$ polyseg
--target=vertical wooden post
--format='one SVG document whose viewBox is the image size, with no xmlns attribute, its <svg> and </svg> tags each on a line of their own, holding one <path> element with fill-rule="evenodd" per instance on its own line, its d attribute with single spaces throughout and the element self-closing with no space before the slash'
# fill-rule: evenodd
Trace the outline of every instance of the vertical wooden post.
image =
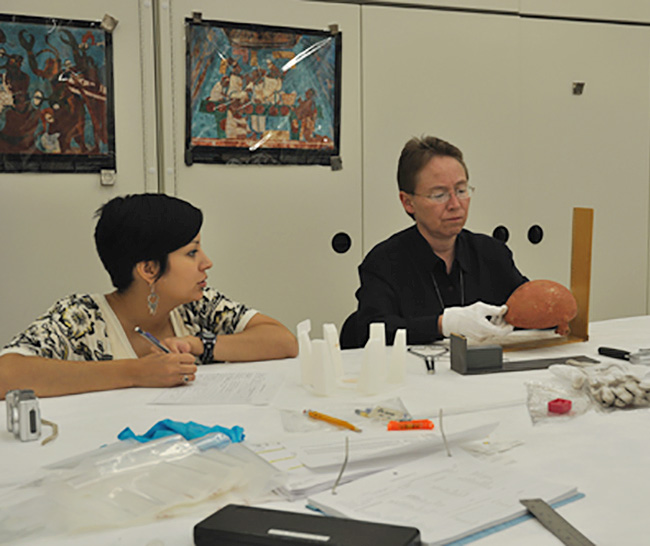
<svg viewBox="0 0 650 546">
<path fill-rule="evenodd" d="M 576 300 L 578 309 L 576 317 L 570 323 L 570 337 L 584 341 L 588 340 L 589 309 L 593 226 L 593 219 L 594 213 L 593 209 L 575 207 L 573 211 L 571 270 L 570 288 Z"/>
</svg>

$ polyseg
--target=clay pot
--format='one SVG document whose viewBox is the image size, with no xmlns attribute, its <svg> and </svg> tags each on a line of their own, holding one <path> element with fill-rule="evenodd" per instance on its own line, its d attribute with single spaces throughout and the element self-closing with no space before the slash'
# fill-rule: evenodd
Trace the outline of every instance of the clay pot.
<svg viewBox="0 0 650 546">
<path fill-rule="evenodd" d="M 545 329 L 555 327 L 558 334 L 565 335 L 569 333 L 568 323 L 577 315 L 577 303 L 571 291 L 559 283 L 548 280 L 532 280 L 518 287 L 511 295 L 507 301 L 508 311 L 505 316 L 506 322 L 518 328 L 531 329 Z"/>
</svg>

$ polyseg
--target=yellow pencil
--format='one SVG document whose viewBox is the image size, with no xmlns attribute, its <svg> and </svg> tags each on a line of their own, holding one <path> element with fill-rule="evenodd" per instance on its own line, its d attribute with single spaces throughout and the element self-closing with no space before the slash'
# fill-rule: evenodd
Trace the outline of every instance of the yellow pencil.
<svg viewBox="0 0 650 546">
<path fill-rule="evenodd" d="M 319 420 L 338 426 L 357 432 L 362 432 L 362 430 L 350 423 L 341 419 L 336 418 L 316 411 L 310 410 L 304 410 L 303 412 L 311 418 L 314 419 Z"/>
</svg>

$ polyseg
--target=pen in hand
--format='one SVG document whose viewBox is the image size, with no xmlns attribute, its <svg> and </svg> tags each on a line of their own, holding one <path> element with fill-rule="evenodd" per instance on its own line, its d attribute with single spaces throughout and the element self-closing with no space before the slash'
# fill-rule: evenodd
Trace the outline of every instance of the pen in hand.
<svg viewBox="0 0 650 546">
<path fill-rule="evenodd" d="M 151 343 L 161 350 L 166 353 L 170 353 L 170 350 L 161 343 L 158 339 L 148 332 L 144 331 L 138 325 L 134 329 L 136 333 L 142 336 L 146 339 Z"/>
</svg>

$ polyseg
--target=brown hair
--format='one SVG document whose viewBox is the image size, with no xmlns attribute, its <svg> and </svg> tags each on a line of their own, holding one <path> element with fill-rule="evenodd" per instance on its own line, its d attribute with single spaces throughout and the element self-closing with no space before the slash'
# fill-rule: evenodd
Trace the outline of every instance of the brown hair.
<svg viewBox="0 0 650 546">
<path fill-rule="evenodd" d="M 397 178 L 399 190 L 411 194 L 415 191 L 416 181 L 417 176 L 422 169 L 433 157 L 440 156 L 447 156 L 455 159 L 462 165 L 468 180 L 469 178 L 468 170 L 463 158 L 461 150 L 455 146 L 441 139 L 431 136 L 424 136 L 420 138 L 415 137 L 409 140 L 402 149 L 398 163 Z"/>
</svg>

